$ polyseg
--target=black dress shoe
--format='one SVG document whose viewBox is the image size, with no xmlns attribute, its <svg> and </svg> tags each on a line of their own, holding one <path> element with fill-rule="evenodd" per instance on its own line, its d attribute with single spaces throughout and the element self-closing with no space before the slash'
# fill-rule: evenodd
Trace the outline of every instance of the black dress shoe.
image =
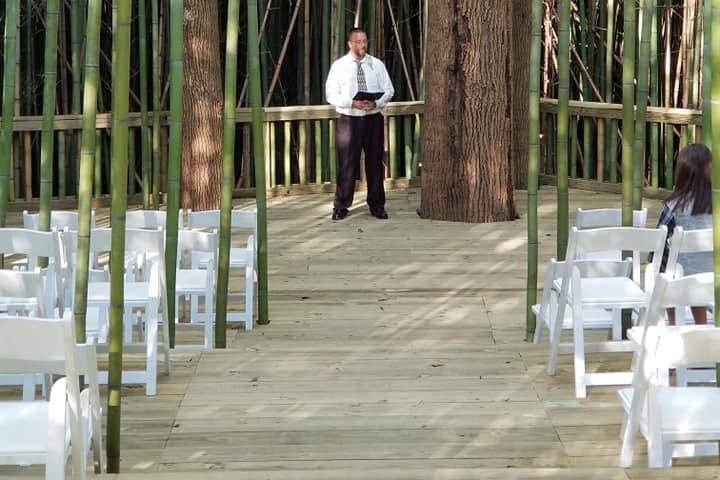
<svg viewBox="0 0 720 480">
<path fill-rule="evenodd" d="M 379 207 L 377 208 L 371 208 L 370 211 L 373 216 L 378 219 L 387 219 L 389 218 L 387 213 L 383 207 Z"/>
<path fill-rule="evenodd" d="M 349 213 L 349 210 L 345 208 L 339 209 L 334 207 L 332 215 L 332 220 L 341 220 L 346 218 Z"/>
</svg>

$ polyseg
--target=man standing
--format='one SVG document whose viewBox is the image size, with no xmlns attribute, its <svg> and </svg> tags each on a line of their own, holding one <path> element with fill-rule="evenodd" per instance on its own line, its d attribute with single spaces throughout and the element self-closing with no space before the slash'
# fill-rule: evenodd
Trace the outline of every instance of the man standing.
<svg viewBox="0 0 720 480">
<path fill-rule="evenodd" d="M 384 63 L 367 53 L 367 35 L 362 29 L 354 28 L 349 31 L 347 39 L 349 53 L 334 62 L 330 70 L 326 84 L 326 96 L 328 103 L 333 104 L 340 115 L 336 127 L 336 146 L 339 162 L 332 220 L 341 220 L 346 217 L 352 204 L 361 151 L 365 153 L 365 168 L 367 180 L 367 201 L 372 215 L 379 219 L 388 219 L 385 209 L 384 174 L 383 156 L 384 152 L 384 122 L 380 111 L 390 100 L 395 92 Z M 383 93 L 377 100 L 354 100 L 358 92 Z"/>
</svg>

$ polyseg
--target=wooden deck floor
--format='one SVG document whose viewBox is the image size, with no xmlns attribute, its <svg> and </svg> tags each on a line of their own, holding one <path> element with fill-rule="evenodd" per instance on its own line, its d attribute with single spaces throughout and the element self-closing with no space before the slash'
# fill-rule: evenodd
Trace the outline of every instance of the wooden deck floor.
<svg viewBox="0 0 720 480">
<path fill-rule="evenodd" d="M 422 221 L 415 214 L 420 191 L 410 190 L 388 193 L 389 221 L 377 221 L 360 202 L 345 222 L 329 222 L 330 198 L 327 194 L 274 199 L 269 204 L 271 324 L 250 332 L 230 331 L 230 348 L 224 351 L 173 354 L 173 375 L 161 378 L 157 397 L 143 397 L 141 388 L 128 388 L 123 403 L 122 478 L 146 478 L 345 479 L 609 479 L 720 478 L 720 470 L 712 465 L 676 467 L 670 472 L 618 469 L 620 409 L 613 388 L 592 388 L 586 401 L 574 399 L 569 358 L 562 358 L 557 377 L 550 378 L 543 372 L 547 348 L 524 343 L 526 219 L 504 224 L 480 225 Z M 541 254 L 543 263 L 555 253 L 554 189 L 541 190 Z M 619 199 L 611 195 L 572 191 L 571 207 L 619 206 Z M 629 355 L 591 355 L 591 371 L 629 365 Z M 656 218 L 659 204 L 652 200 L 650 218 Z M 647 464 L 642 446 L 636 465 Z M 517 195 L 522 210 L 524 195 Z"/>
</svg>

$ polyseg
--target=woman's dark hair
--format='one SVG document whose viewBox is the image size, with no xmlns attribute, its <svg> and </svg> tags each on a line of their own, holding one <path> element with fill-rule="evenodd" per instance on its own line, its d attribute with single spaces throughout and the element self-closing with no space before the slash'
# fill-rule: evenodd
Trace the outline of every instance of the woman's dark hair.
<svg viewBox="0 0 720 480">
<path fill-rule="evenodd" d="M 690 144 L 679 151 L 677 160 L 675 178 L 675 185 L 673 193 L 666 199 L 666 203 L 677 201 L 674 210 L 680 211 L 692 204 L 692 215 L 712 213 L 712 201 L 711 197 L 712 189 L 711 181 L 712 155 L 709 149 L 704 144 Z"/>
</svg>

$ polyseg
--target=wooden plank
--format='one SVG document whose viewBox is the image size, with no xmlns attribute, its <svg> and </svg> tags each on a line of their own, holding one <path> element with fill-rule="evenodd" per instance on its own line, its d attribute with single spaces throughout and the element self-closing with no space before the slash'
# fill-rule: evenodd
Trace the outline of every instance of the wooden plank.
<svg viewBox="0 0 720 480">
<path fill-rule="evenodd" d="M 666 123 L 684 125 L 702 125 L 702 110 L 647 106 L 647 122 L 652 123 Z M 571 100 L 569 108 L 570 115 L 575 116 L 608 119 L 622 119 L 622 104 L 594 102 L 576 101 Z M 541 101 L 541 112 L 555 114 L 557 113 L 557 99 L 542 98 Z"/>
</svg>

